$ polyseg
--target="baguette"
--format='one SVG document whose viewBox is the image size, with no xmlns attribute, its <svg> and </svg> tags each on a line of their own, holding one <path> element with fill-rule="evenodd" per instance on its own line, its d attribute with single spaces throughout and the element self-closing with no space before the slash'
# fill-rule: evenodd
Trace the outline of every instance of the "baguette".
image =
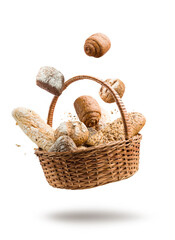
<svg viewBox="0 0 175 240">
<path fill-rule="evenodd" d="M 19 126 L 28 137 L 40 148 L 44 150 L 48 151 L 53 144 L 54 142 L 54 130 L 41 119 L 40 116 L 33 111 L 29 109 L 21 107 L 20 107 L 18 108 L 17 108 L 12 111 L 12 115 L 16 121 L 18 126 Z"/>
</svg>

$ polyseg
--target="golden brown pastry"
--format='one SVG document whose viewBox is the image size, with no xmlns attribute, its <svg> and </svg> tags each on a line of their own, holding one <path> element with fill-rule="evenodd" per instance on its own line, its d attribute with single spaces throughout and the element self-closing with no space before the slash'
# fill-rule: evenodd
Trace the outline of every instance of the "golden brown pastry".
<svg viewBox="0 0 175 240">
<path fill-rule="evenodd" d="M 119 79 L 108 79 L 104 81 L 106 82 L 104 83 L 107 83 L 117 92 L 120 97 L 121 99 L 125 91 L 125 86 L 123 82 Z M 110 92 L 106 87 L 102 86 L 99 93 L 101 98 L 102 98 L 103 101 L 107 103 L 111 103 L 115 102 L 115 100 Z"/>
<path fill-rule="evenodd" d="M 98 103 L 94 98 L 90 96 L 84 95 L 85 96 L 81 96 L 75 100 L 74 105 L 76 112 L 81 122 L 82 122 L 88 127 L 92 127 L 98 124 L 99 121 L 101 117 L 101 109 Z"/>
<path fill-rule="evenodd" d="M 111 45 L 110 39 L 105 35 L 101 33 L 97 33 L 92 35 L 85 41 L 84 48 L 85 53 L 89 56 L 92 56 L 98 58 L 102 56 L 110 49 Z"/>
<path fill-rule="evenodd" d="M 65 135 L 69 136 L 75 143 L 78 146 L 82 145 L 88 139 L 89 133 L 87 128 L 84 124 L 84 123 L 77 121 L 70 121 L 66 122 L 62 122 L 59 126 L 55 131 L 54 136 L 55 136 L 55 140 L 60 137 L 60 136 Z"/>
</svg>

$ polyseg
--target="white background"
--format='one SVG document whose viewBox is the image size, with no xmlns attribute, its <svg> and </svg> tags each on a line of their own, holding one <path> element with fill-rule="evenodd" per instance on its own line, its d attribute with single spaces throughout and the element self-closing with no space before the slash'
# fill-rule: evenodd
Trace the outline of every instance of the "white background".
<svg viewBox="0 0 175 240">
<path fill-rule="evenodd" d="M 0 66 L 1 88 L 0 86 L 1 118 L 1 152 L 0 159 L 1 163 L 0 180 L 1 187 L 0 208 L 1 228 L 0 235 L 2 240 L 55 239 L 121 239 L 175 239 L 174 223 L 175 207 L 174 187 L 175 189 L 174 122 L 175 41 L 174 25 L 175 21 L 175 10 L 174 1 L 166 0 L 131 1 L 127 0 L 115 1 L 77 1 L 42 0 L 18 1 L 0 1 Z M 54 66 L 63 73 L 66 79 L 79 74 L 86 74 L 98 77 L 104 80 L 108 78 L 119 78 L 127 85 L 123 100 L 128 111 L 139 111 L 145 115 L 147 122 L 142 132 L 143 138 L 141 144 L 140 169 L 132 178 L 93 189 L 76 191 L 55 189 L 48 185 L 46 181 L 38 160 L 33 151 L 35 146 L 16 125 L 11 115 L 12 109 L 21 106 L 33 109 L 45 120 L 52 96 L 35 85 L 35 78 L 40 66 Z M 54 122 L 56 128 L 60 118 L 67 111 L 73 111 L 73 102 L 79 95 L 88 94 L 93 96 L 102 104 L 98 94 L 99 87 L 96 83 L 86 81 L 75 83 L 61 96 L 55 111 Z M 95 32 L 105 33 L 111 40 L 112 45 L 110 50 L 103 58 L 96 59 L 85 55 L 83 48 L 85 39 Z M 106 109 L 115 109 L 115 104 L 103 104 Z M 17 144 L 22 145 L 18 149 Z"/>
</svg>

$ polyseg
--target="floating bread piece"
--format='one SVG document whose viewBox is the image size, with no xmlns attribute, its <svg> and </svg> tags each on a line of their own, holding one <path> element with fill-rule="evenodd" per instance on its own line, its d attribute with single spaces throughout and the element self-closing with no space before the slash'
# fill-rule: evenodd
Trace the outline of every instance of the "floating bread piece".
<svg viewBox="0 0 175 240">
<path fill-rule="evenodd" d="M 37 146 L 43 149 L 44 150 L 48 151 L 53 144 L 54 142 L 54 130 L 41 119 L 40 116 L 33 111 L 29 109 L 21 107 L 20 107 L 13 110 L 12 115 L 16 121 L 19 126 L 24 132 L 33 142 L 37 144 Z"/>
<path fill-rule="evenodd" d="M 85 41 L 84 48 L 85 53 L 89 56 L 92 56 L 98 58 L 102 56 L 110 49 L 111 45 L 110 39 L 105 35 L 101 33 L 97 33 L 92 35 Z"/>
<path fill-rule="evenodd" d="M 104 82 L 108 84 L 119 94 L 119 95 L 121 99 L 125 91 L 125 84 L 119 79 L 109 79 L 105 80 L 106 81 Z M 111 103 L 115 102 L 115 100 L 112 95 L 111 93 L 106 87 L 102 86 L 99 93 L 101 98 L 104 102 Z"/>
<path fill-rule="evenodd" d="M 114 141 L 124 140 L 125 138 L 123 120 L 122 122 L 122 118 L 118 118 L 118 119 L 112 122 L 113 123 L 108 123 L 105 128 L 99 131 L 95 134 L 89 137 L 87 142 L 85 143 L 90 146 L 95 146 L 101 144 L 105 144 Z M 129 120 L 131 127 L 131 137 L 135 135 L 142 129 L 145 124 L 146 120 L 144 116 L 141 113 L 133 112 L 132 113 L 128 113 Z"/>
<path fill-rule="evenodd" d="M 99 121 L 101 117 L 101 109 L 98 103 L 94 98 L 90 96 L 84 95 L 85 96 L 81 96 L 75 100 L 74 105 L 76 112 L 81 122 L 82 122 L 88 127 L 92 127 L 98 124 Z"/>
<path fill-rule="evenodd" d="M 55 140 L 60 137 L 60 136 L 65 135 L 69 136 L 75 143 L 78 146 L 82 145 L 88 139 L 89 133 L 87 128 L 84 124 L 84 123 L 77 121 L 70 121 L 66 122 L 62 122 L 59 126 L 55 131 Z"/>
<path fill-rule="evenodd" d="M 36 80 L 36 84 L 40 87 L 53 94 L 59 96 L 62 92 L 63 87 L 64 83 L 64 77 L 62 73 L 54 68 L 53 67 L 45 66 L 46 67 L 41 67 L 37 75 Z"/>
<path fill-rule="evenodd" d="M 49 150 L 49 152 L 69 152 L 77 150 L 76 144 L 74 142 L 69 136 L 65 136 L 64 134 L 64 136 L 60 136 L 52 146 Z"/>
</svg>

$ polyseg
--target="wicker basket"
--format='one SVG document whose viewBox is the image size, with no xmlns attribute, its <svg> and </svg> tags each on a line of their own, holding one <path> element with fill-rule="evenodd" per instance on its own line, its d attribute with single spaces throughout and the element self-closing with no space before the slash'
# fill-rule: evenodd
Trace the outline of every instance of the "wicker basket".
<svg viewBox="0 0 175 240">
<path fill-rule="evenodd" d="M 119 96 L 109 85 L 98 79 L 93 77 L 81 75 L 72 78 L 65 82 L 65 85 L 63 91 L 72 83 L 78 80 L 88 79 L 95 81 L 109 89 L 117 104 L 121 114 L 124 125 L 125 135 L 125 140 L 121 141 L 112 142 L 105 145 L 100 145 L 93 147 L 89 147 L 84 150 L 81 149 L 74 152 L 47 152 L 39 149 L 34 152 L 38 156 L 46 178 L 50 185 L 57 188 L 70 189 L 74 190 L 77 189 L 87 189 L 129 178 L 138 170 L 139 164 L 140 143 L 142 136 L 139 134 L 133 137 L 130 137 L 130 126 L 126 110 Z M 54 96 L 54 97 L 50 106 L 47 123 L 52 126 L 53 115 L 55 106 L 59 96 Z"/>
</svg>

